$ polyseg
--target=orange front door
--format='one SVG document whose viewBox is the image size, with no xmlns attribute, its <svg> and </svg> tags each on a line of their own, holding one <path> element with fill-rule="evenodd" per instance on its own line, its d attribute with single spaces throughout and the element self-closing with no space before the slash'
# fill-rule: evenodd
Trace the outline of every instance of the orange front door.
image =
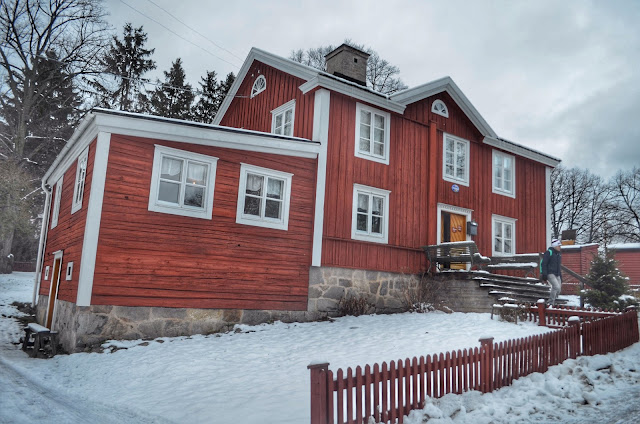
<svg viewBox="0 0 640 424">
<path fill-rule="evenodd" d="M 451 242 L 466 241 L 467 237 L 466 232 L 466 224 L 467 220 L 466 216 L 448 212 L 442 212 L 441 223 L 441 238 L 442 242 Z M 451 264 L 451 269 L 466 269 L 466 264 Z"/>
</svg>

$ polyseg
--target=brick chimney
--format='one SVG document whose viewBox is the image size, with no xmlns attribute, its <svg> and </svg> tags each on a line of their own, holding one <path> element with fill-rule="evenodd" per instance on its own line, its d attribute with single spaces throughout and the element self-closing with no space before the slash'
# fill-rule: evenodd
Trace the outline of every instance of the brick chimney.
<svg viewBox="0 0 640 424">
<path fill-rule="evenodd" d="M 343 44 L 325 56 L 327 72 L 341 78 L 354 82 L 366 87 L 366 79 L 367 59 L 371 55 L 348 45 Z"/>
</svg>

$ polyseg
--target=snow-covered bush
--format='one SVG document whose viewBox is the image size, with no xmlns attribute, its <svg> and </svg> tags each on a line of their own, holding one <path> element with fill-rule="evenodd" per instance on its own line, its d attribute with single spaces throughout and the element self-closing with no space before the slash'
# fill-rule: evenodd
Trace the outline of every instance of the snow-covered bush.
<svg viewBox="0 0 640 424">
<path fill-rule="evenodd" d="M 585 297 L 587 302 L 593 307 L 614 310 L 624 310 L 627 306 L 636 305 L 638 304 L 636 299 L 629 295 L 628 278 L 621 273 L 612 253 L 604 253 L 595 256 L 591 263 L 591 270 L 587 277 L 591 284 L 591 289 L 587 290 Z"/>
</svg>

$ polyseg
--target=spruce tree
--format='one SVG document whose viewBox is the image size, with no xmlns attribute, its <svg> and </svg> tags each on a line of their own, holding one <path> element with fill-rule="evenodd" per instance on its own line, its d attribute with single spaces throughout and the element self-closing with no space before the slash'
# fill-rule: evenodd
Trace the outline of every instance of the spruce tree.
<svg viewBox="0 0 640 424">
<path fill-rule="evenodd" d="M 202 77 L 200 83 L 200 91 L 197 103 L 194 110 L 193 119 L 198 122 L 211 123 L 218 111 L 226 95 L 234 81 L 235 77 L 233 73 L 229 73 L 223 81 L 217 81 L 217 75 L 215 71 L 209 71 L 206 77 Z"/>
<path fill-rule="evenodd" d="M 192 117 L 191 107 L 195 97 L 191 85 L 185 82 L 186 78 L 180 57 L 172 64 L 170 71 L 164 71 L 165 79 L 164 83 L 157 81 L 158 87 L 152 92 L 148 111 L 155 115 L 171 118 L 190 120 Z"/>
<path fill-rule="evenodd" d="M 124 27 L 123 36 L 121 40 L 114 36 L 110 48 L 102 59 L 104 75 L 101 81 L 96 81 L 92 83 L 98 94 L 97 104 L 102 107 L 113 108 L 128 111 L 141 111 L 143 107 L 139 100 L 144 99 L 143 84 L 143 79 L 144 74 L 156 68 L 155 60 L 149 59 L 156 49 L 148 49 L 144 48 L 148 35 L 143 31 L 143 27 L 135 28 L 128 22 Z"/>
<path fill-rule="evenodd" d="M 200 91 L 195 109 L 194 108 L 193 120 L 199 122 L 208 123 L 212 122 L 218 109 L 219 83 L 217 79 L 217 75 L 215 71 L 208 71 L 206 77 L 201 77 L 200 86 Z"/>
<path fill-rule="evenodd" d="M 594 307 L 612 310 L 617 309 L 623 309 L 631 304 L 636 304 L 633 300 L 626 299 L 622 296 L 627 294 L 629 289 L 626 278 L 619 270 L 613 254 L 609 253 L 595 255 L 591 263 L 591 270 L 587 277 L 591 284 L 591 289 L 587 291 L 585 296 L 587 303 Z"/>
</svg>

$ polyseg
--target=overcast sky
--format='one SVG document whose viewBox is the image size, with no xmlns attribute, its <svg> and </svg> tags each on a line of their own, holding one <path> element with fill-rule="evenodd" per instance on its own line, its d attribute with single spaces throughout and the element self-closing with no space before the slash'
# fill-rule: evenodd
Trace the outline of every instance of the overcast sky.
<svg viewBox="0 0 640 424">
<path fill-rule="evenodd" d="M 182 58 L 188 78 L 194 87 L 206 71 L 213 70 L 223 76 L 230 72 L 237 73 L 250 49 L 256 47 L 287 58 L 294 49 L 340 44 L 346 39 L 369 46 L 401 70 L 401 78 L 410 88 L 446 76 L 451 77 L 499 136 L 560 158 L 565 166 L 585 168 L 605 178 L 640 165 L 640 0 L 576 1 L 569 0 L 501 1 L 392 1 L 308 0 L 286 1 L 118 0 L 106 0 L 110 21 L 119 37 L 126 21 L 137 27 L 142 26 L 149 36 L 147 47 L 154 48 L 158 70 L 151 76 L 160 78 L 178 56 Z"/>
</svg>

